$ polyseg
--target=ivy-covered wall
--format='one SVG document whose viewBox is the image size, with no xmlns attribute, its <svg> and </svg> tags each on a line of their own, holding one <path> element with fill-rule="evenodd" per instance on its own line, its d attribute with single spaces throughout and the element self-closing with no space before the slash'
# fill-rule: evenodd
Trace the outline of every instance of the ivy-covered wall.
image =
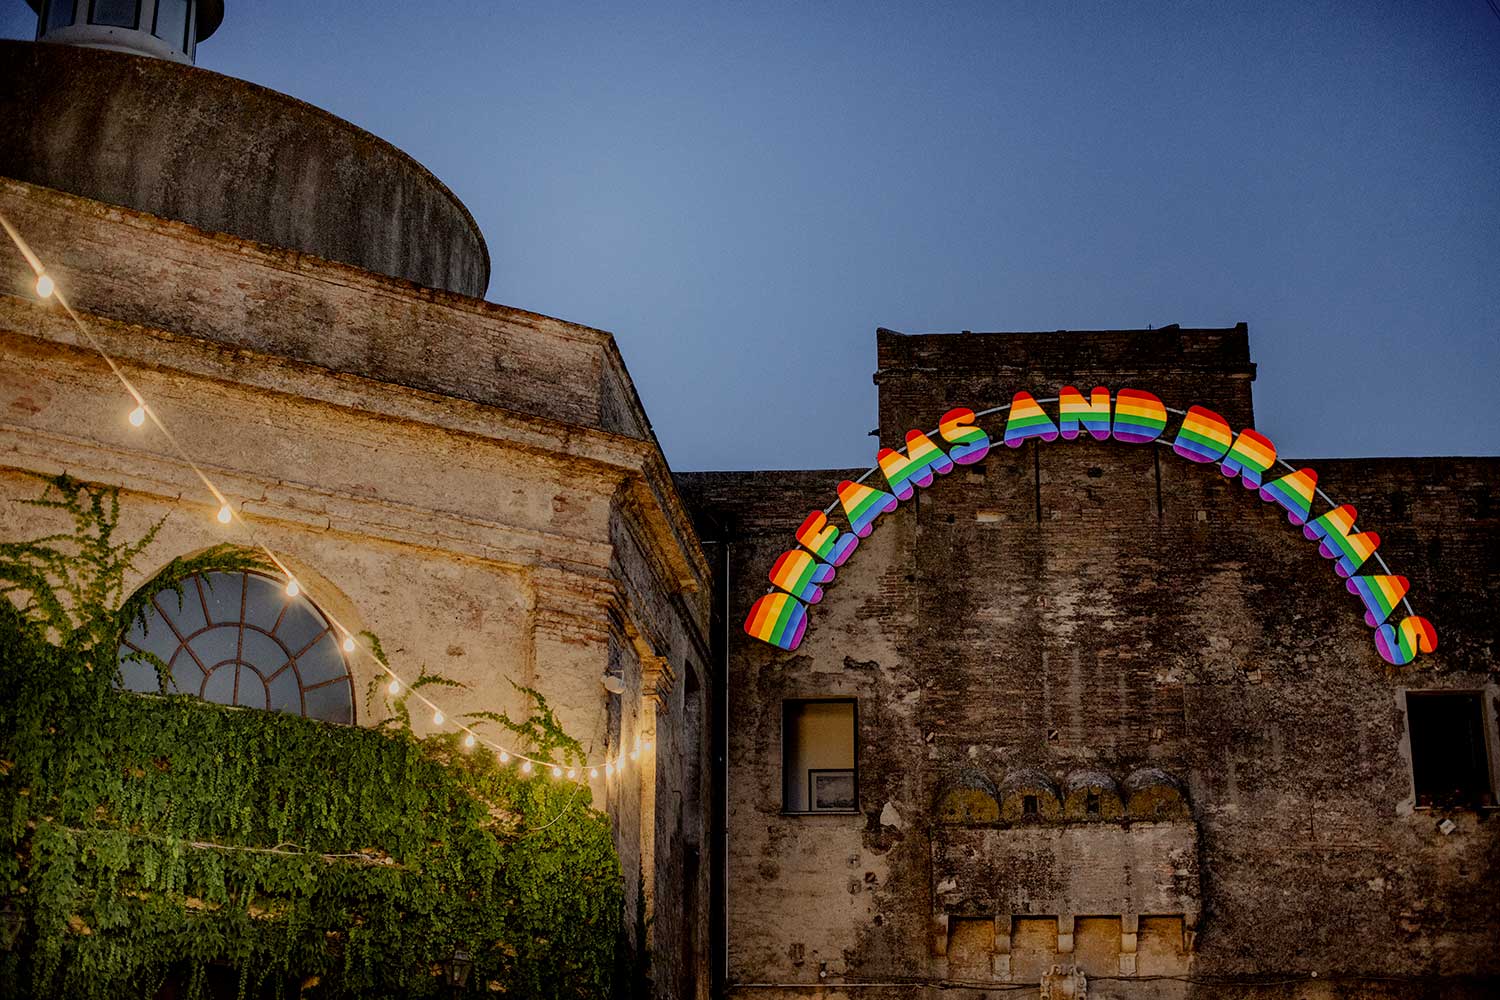
<svg viewBox="0 0 1500 1000">
<path fill-rule="evenodd" d="M 275 713 L 221 707 L 182 695 L 138 696 L 114 689 L 118 637 L 137 611 L 120 593 L 125 567 L 150 539 L 124 546 L 112 537 L 119 504 L 112 492 L 61 480 L 47 499 L 74 516 L 75 534 L 0 547 L 0 685 L 0 891 L 8 948 L 0 954 L 0 989 L 15 995 L 101 997 L 237 993 L 244 996 L 379 997 L 446 995 L 455 954 L 472 964 L 460 994 L 584 998 L 610 995 L 621 923 L 622 881 L 606 818 L 591 807 L 587 786 L 521 773 L 484 750 L 464 751 L 454 737 L 414 738 L 398 710 L 393 725 L 372 729 L 336 726 Z M 578 752 L 540 702 L 537 716 L 521 726 L 537 756 L 566 763 Z M 207 569 L 246 562 L 238 552 L 219 550 L 169 565 L 143 594 Z"/>
</svg>

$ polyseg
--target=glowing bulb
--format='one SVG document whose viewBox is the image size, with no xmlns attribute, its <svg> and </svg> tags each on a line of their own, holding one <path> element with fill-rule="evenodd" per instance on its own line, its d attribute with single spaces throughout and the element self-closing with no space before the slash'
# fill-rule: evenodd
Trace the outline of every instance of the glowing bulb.
<svg viewBox="0 0 1500 1000">
<path fill-rule="evenodd" d="M 614 765 L 607 763 L 605 767 L 605 773 L 607 777 L 612 775 L 614 769 Z"/>
<path fill-rule="evenodd" d="M 44 273 L 37 277 L 35 288 L 38 296 L 45 299 L 51 296 L 56 288 L 53 279 L 48 275 Z"/>
<path fill-rule="evenodd" d="M 441 710 L 434 710 L 433 723 L 435 725 L 442 725 L 445 720 L 445 716 Z"/>
<path fill-rule="evenodd" d="M 551 772 L 553 777 L 559 777 L 563 774 L 561 767 L 554 765 Z"/>
<path fill-rule="evenodd" d="M 388 685 L 388 692 L 393 695 L 398 694 L 400 691 L 401 685 L 399 679 L 393 678 Z"/>
<path fill-rule="evenodd" d="M 567 777 L 571 780 L 576 778 L 577 773 L 576 768 L 569 768 L 567 773 Z"/>
<path fill-rule="evenodd" d="M 476 743 L 476 736 L 471 732 L 466 734 L 464 741 L 465 747 L 472 749 Z"/>
<path fill-rule="evenodd" d="M 590 769 L 590 779 L 598 779 L 598 768 L 596 767 Z"/>
<path fill-rule="evenodd" d="M 508 752 L 504 750 L 501 750 L 499 755 L 500 763 L 506 763 L 510 760 L 510 756 Z"/>
<path fill-rule="evenodd" d="M 146 417 L 146 411 L 143 405 L 138 405 L 129 412 L 128 419 L 131 425 L 136 427 L 140 427 L 144 424 Z"/>
<path fill-rule="evenodd" d="M 521 769 L 523 773 L 530 773 L 532 769 L 532 762 L 529 760 L 524 760 L 522 764 Z"/>
<path fill-rule="evenodd" d="M 355 652 L 356 644 L 354 638 L 351 636 L 346 636 L 342 643 L 342 647 L 345 652 L 350 653 Z"/>
<path fill-rule="evenodd" d="M 223 503 L 217 513 L 217 520 L 222 524 L 229 524 L 232 518 L 232 511 L 228 503 Z"/>
</svg>

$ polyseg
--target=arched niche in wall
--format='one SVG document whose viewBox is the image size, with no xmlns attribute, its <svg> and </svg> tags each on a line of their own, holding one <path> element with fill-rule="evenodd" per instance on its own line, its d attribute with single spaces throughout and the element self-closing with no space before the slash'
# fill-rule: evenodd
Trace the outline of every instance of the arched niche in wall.
<svg viewBox="0 0 1500 1000">
<path fill-rule="evenodd" d="M 939 793 L 936 812 L 937 822 L 947 824 L 993 823 L 1000 819 L 1001 811 L 998 791 L 992 782 L 983 774 L 973 771 L 965 771 L 950 780 Z"/>
<path fill-rule="evenodd" d="M 1118 785 L 1113 777 L 1101 771 L 1087 769 L 1075 771 L 1069 774 L 1064 784 L 1062 812 L 1065 822 L 1117 822 L 1125 817 L 1125 807 Z"/>
<path fill-rule="evenodd" d="M 1036 823 L 1055 823 L 1061 819 L 1061 801 L 1055 786 L 1047 775 L 1035 769 L 1020 769 L 1007 772 L 1000 784 L 1000 799 L 1001 821 L 1011 824 Z"/>
<path fill-rule="evenodd" d="M 1159 768 L 1142 768 L 1133 772 L 1126 778 L 1123 786 L 1126 797 L 1126 817 L 1133 821 L 1173 821 L 1191 819 L 1191 814 L 1186 797 L 1178 780 Z"/>
</svg>

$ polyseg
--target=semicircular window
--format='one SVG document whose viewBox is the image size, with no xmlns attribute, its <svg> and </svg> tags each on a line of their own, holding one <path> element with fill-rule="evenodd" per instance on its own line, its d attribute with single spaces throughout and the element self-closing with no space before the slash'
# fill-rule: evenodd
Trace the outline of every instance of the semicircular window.
<svg viewBox="0 0 1500 1000">
<path fill-rule="evenodd" d="M 169 587 L 153 595 L 143 623 L 136 622 L 120 642 L 121 686 L 131 691 L 158 692 L 157 672 L 150 663 L 127 659 L 133 650 L 153 653 L 168 665 L 175 690 L 218 703 L 282 711 L 339 723 L 353 723 L 353 697 L 351 677 L 332 628 L 322 613 L 305 596 L 289 597 L 278 581 L 254 572 L 210 572 L 186 578 L 180 595 Z"/>
</svg>

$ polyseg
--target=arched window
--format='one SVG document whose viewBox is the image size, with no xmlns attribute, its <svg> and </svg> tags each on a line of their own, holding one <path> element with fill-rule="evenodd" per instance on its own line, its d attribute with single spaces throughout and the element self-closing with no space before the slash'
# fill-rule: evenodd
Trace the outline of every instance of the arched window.
<svg viewBox="0 0 1500 1000">
<path fill-rule="evenodd" d="M 212 572 L 188 577 L 180 595 L 168 588 L 152 596 L 144 624 L 134 624 L 120 645 L 121 685 L 130 691 L 159 691 L 156 672 L 149 663 L 125 660 L 132 651 L 151 652 L 168 664 L 176 690 L 219 703 L 283 711 L 334 722 L 353 723 L 352 682 L 336 636 L 326 618 L 305 596 L 289 597 L 280 582 L 253 572 Z"/>
</svg>

